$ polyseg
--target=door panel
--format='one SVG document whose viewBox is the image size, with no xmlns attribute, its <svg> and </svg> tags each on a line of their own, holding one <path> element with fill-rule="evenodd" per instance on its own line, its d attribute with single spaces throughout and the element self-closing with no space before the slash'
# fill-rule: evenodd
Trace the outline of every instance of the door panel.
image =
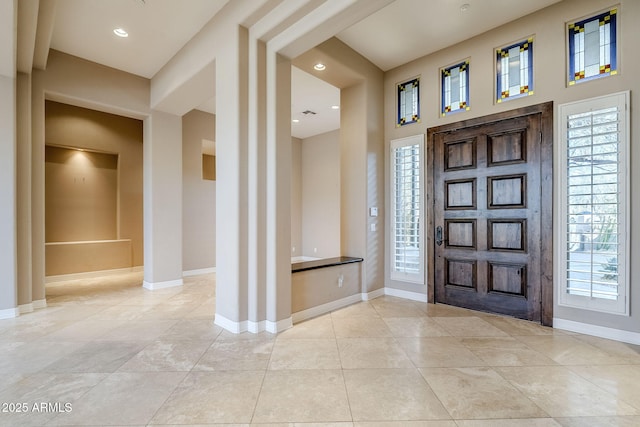
<svg viewBox="0 0 640 427">
<path fill-rule="evenodd" d="M 547 258 L 542 256 L 541 239 L 549 234 L 541 229 L 541 209 L 550 210 L 551 194 L 543 194 L 541 170 L 543 150 L 542 114 L 529 114 L 495 120 L 472 125 L 430 130 L 429 147 L 432 168 L 433 208 L 431 225 L 441 228 L 442 240 L 435 239 L 432 259 L 435 302 L 450 304 L 479 310 L 506 314 L 530 320 L 541 321 L 542 284 L 548 285 L 541 278 L 548 269 Z"/>
</svg>

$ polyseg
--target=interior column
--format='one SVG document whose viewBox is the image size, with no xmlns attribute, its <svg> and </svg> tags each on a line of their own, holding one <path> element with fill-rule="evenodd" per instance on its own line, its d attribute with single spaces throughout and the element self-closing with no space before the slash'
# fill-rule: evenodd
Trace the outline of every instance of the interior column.
<svg viewBox="0 0 640 427">
<path fill-rule="evenodd" d="M 216 60 L 216 141 L 217 165 L 216 222 L 216 324 L 236 333 L 247 331 L 255 333 L 262 331 L 276 332 L 291 327 L 290 188 L 291 150 L 290 108 L 291 64 L 289 60 L 269 51 L 268 46 L 239 26 L 237 34 L 229 34 L 225 50 Z"/>
<path fill-rule="evenodd" d="M 274 52 L 267 52 L 267 204 L 266 208 L 267 228 L 267 293 L 267 323 L 267 330 L 274 333 L 292 327 L 291 308 L 291 147 L 291 60 Z"/>
<path fill-rule="evenodd" d="M 230 31 L 225 44 L 216 60 L 216 172 L 217 176 L 216 207 L 216 303 L 215 324 L 237 334 L 248 329 L 248 227 L 248 108 L 248 31 L 242 27 L 237 27 L 237 31 Z"/>
<path fill-rule="evenodd" d="M 143 159 L 144 213 L 144 287 L 151 290 L 183 285 L 182 274 L 182 119 L 178 116 L 154 110 L 144 121 Z"/>
<path fill-rule="evenodd" d="M 18 73 L 17 80 L 17 217 L 17 263 L 18 306 L 21 313 L 33 311 L 33 307 L 32 268 L 32 240 L 31 225 L 32 221 L 31 206 L 32 167 L 31 114 L 31 74 Z"/>
<path fill-rule="evenodd" d="M 16 201 L 16 106 L 16 37 L 17 3 L 12 0 L 2 0 L 1 6 L 3 12 L 0 17 L 0 41 L 3 45 L 1 51 L 6 52 L 13 52 L 12 56 L 0 66 L 0 198 L 2 202 L 0 206 L 0 237 L 0 318 L 10 318 L 18 315 L 17 302 L 17 262 L 16 231 L 17 221 L 16 214 L 17 210 Z"/>
</svg>

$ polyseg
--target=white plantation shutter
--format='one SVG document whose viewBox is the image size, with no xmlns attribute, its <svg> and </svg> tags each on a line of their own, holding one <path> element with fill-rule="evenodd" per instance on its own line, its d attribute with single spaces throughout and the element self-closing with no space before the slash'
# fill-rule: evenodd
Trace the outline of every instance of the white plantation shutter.
<svg viewBox="0 0 640 427">
<path fill-rule="evenodd" d="M 561 229 L 560 264 L 560 304 L 627 315 L 628 221 L 628 171 L 627 162 L 628 144 L 627 92 L 577 103 L 567 104 L 560 107 L 561 135 L 561 210 L 560 225 Z"/>
<path fill-rule="evenodd" d="M 423 232 L 424 217 L 423 200 L 424 196 L 423 155 L 424 135 L 417 136 L 391 141 L 391 168 L 392 190 L 391 201 L 392 205 L 391 214 L 391 278 L 395 280 L 409 281 L 419 283 L 424 283 L 424 243 Z"/>
</svg>

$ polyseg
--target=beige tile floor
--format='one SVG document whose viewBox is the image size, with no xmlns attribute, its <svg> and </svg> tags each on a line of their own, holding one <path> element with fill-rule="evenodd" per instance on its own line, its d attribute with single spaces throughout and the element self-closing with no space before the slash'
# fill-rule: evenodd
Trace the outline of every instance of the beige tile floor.
<svg viewBox="0 0 640 427">
<path fill-rule="evenodd" d="M 429 305 L 386 296 L 360 303 L 299 324 L 281 334 L 231 334 L 212 324 L 215 301 L 215 275 L 187 278 L 182 288 L 148 291 L 141 287 L 141 273 L 53 284 L 47 287 L 48 308 L 13 319 L 0 321 L 0 426 L 80 425 L 173 425 L 354 426 L 463 427 L 640 426 L 640 347 L 555 330 L 527 322 L 441 305 Z M 7 412 L 25 403 L 26 413 Z M 36 411 L 41 403 L 50 404 L 51 409 Z M 56 404 L 67 411 L 54 411 Z"/>
</svg>

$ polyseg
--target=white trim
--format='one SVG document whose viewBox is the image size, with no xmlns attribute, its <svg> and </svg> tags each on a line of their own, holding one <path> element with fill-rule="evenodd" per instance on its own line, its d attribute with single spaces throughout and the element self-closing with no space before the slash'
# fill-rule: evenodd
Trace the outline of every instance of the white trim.
<svg viewBox="0 0 640 427">
<path fill-rule="evenodd" d="M 265 330 L 265 327 L 266 321 L 257 321 L 259 322 L 251 321 L 246 321 L 247 326 L 246 331 L 250 332 L 251 333 L 259 333 Z"/>
<path fill-rule="evenodd" d="M 116 275 L 124 273 L 141 272 L 143 271 L 143 266 L 138 266 L 129 268 L 115 269 L 94 271 L 88 272 L 76 273 L 60 275 L 49 276 L 45 277 L 45 284 L 53 283 L 57 282 L 74 280 L 83 279 L 98 278 L 100 277 Z"/>
<path fill-rule="evenodd" d="M 292 317 L 288 317 L 290 318 L 283 319 L 279 321 L 274 322 L 266 320 L 265 324 L 266 328 L 265 330 L 270 333 L 274 333 L 275 334 L 290 328 L 293 326 L 293 322 Z"/>
<path fill-rule="evenodd" d="M 640 333 L 637 332 L 627 331 L 573 321 L 564 319 L 553 318 L 553 328 L 569 331 L 613 340 L 638 345 L 640 345 Z"/>
<path fill-rule="evenodd" d="M 555 202 L 558 206 L 554 223 L 555 235 L 559 236 L 554 243 L 557 259 L 554 265 L 554 282 L 558 284 L 556 288 L 558 305 L 576 308 L 582 310 L 589 310 L 624 316 L 629 316 L 630 312 L 630 244 L 631 240 L 630 229 L 631 220 L 630 211 L 630 131 L 629 90 L 584 100 L 558 105 L 557 131 L 559 143 L 555 144 L 554 169 L 558 178 L 556 186 Z M 578 295 L 573 295 L 566 292 L 567 238 L 567 144 L 567 118 L 571 115 L 612 107 L 617 107 L 620 114 L 619 125 L 620 141 L 618 154 L 621 158 L 619 174 L 619 219 L 618 223 L 621 239 L 619 250 L 623 254 L 619 259 L 620 266 L 618 286 L 619 294 L 617 301 Z"/>
<path fill-rule="evenodd" d="M 366 293 L 362 293 L 361 296 L 361 300 L 364 301 L 369 301 L 374 299 L 385 295 L 385 289 L 383 288 L 379 288 L 379 289 Z"/>
<path fill-rule="evenodd" d="M 235 334 L 239 334 L 248 330 L 248 321 L 240 322 L 236 322 L 228 319 L 221 315 L 216 313 L 214 320 L 214 324 L 219 326 L 226 330 Z"/>
<path fill-rule="evenodd" d="M 184 276 L 182 277 L 187 277 L 201 275 L 216 273 L 216 267 L 209 267 L 211 268 L 206 268 L 198 269 L 183 271 L 182 275 Z"/>
<path fill-rule="evenodd" d="M 16 307 L 17 308 L 12 308 L 8 309 L 0 310 L 0 319 L 8 319 L 18 317 L 20 313 L 18 308 Z"/>
<path fill-rule="evenodd" d="M 150 290 L 156 290 L 174 287 L 183 286 L 183 279 L 181 279 L 159 282 L 151 282 L 143 281 L 143 288 Z"/>
<path fill-rule="evenodd" d="M 422 293 L 407 291 L 395 288 L 385 287 L 384 290 L 384 294 L 387 295 L 406 299 L 416 301 L 423 302 L 427 303 L 427 295 Z"/>
<path fill-rule="evenodd" d="M 356 294 L 337 300 L 333 301 L 303 310 L 292 314 L 291 318 L 293 323 L 294 324 L 308 319 L 313 318 L 344 307 L 362 301 L 362 297 L 361 294 Z"/>
<path fill-rule="evenodd" d="M 428 254 L 426 251 L 425 220 L 425 193 L 423 188 L 420 188 L 419 199 L 419 227 L 420 231 L 419 236 L 419 258 L 420 264 L 418 273 L 410 273 L 395 270 L 395 256 L 396 240 L 395 217 L 395 202 L 396 198 L 395 171 L 394 154 L 397 149 L 414 145 L 418 145 L 419 151 L 419 181 L 424 184 L 427 171 L 425 160 L 425 134 L 415 135 L 391 140 L 389 148 L 389 165 L 390 177 L 389 177 L 391 208 L 388 223 L 389 255 L 390 271 L 389 275 L 391 279 L 423 285 L 425 281 L 426 266 L 425 261 Z"/>
<path fill-rule="evenodd" d="M 20 315 L 22 314 L 29 313 L 34 311 L 33 303 L 26 303 L 28 304 L 23 304 L 18 306 L 19 313 Z"/>
<path fill-rule="evenodd" d="M 39 309 L 48 307 L 47 306 L 47 304 L 46 299 L 42 299 L 40 300 L 36 300 L 32 301 L 32 305 L 34 309 Z"/>
</svg>

